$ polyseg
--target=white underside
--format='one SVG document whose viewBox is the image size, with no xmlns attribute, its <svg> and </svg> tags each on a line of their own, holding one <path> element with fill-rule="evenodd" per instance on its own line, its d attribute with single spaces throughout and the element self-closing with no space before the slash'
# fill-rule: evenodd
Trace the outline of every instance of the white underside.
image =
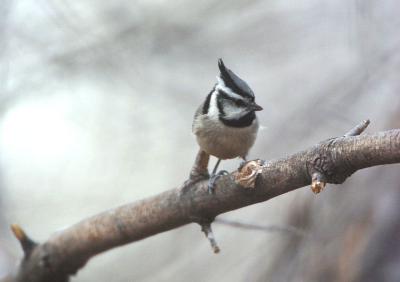
<svg viewBox="0 0 400 282">
<path fill-rule="evenodd" d="M 231 127 L 224 125 L 219 119 L 215 120 L 205 115 L 200 115 L 195 120 L 193 128 L 193 132 L 196 136 L 199 146 L 207 153 L 221 159 L 231 159 L 237 157 L 245 157 L 255 141 L 259 126 L 256 118 L 250 126 L 241 128 Z"/>
</svg>

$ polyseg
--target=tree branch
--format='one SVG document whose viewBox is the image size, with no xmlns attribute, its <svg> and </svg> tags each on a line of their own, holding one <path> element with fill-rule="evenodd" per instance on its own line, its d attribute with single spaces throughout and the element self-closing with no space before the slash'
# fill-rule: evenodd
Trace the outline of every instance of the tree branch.
<svg viewBox="0 0 400 282">
<path fill-rule="evenodd" d="M 137 241 L 156 234 L 173 229 L 191 222 L 198 222 L 195 218 L 206 219 L 210 222 L 219 214 L 264 201 L 310 184 L 315 173 L 321 174 L 327 183 L 340 184 L 357 170 L 373 166 L 396 163 L 400 163 L 400 129 L 353 137 L 349 135 L 324 141 L 308 149 L 284 158 L 266 162 L 261 166 L 253 189 L 245 189 L 234 181 L 232 175 L 223 176 L 217 182 L 215 195 L 210 195 L 207 190 L 207 181 L 188 182 L 185 189 L 177 188 L 146 199 L 109 210 L 84 220 L 66 229 L 55 234 L 42 244 L 28 244 L 29 247 L 15 275 L 8 277 L 6 281 L 23 281 L 38 282 L 49 281 L 53 282 L 68 281 L 70 275 L 75 274 L 91 257 L 114 247 Z M 19 227 L 16 236 L 22 238 L 28 238 Z M 242 169 L 247 169 L 245 164 Z"/>
</svg>

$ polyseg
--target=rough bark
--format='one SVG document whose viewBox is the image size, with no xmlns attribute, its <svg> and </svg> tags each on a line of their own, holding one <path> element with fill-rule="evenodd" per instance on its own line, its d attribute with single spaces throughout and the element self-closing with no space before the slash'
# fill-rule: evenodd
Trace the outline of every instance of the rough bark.
<svg viewBox="0 0 400 282">
<path fill-rule="evenodd" d="M 236 183 L 231 175 L 221 177 L 217 183 L 215 195 L 210 195 L 207 191 L 207 180 L 185 182 L 184 189 L 180 187 L 140 201 L 115 208 L 86 219 L 52 236 L 42 244 L 33 243 L 25 233 L 17 227 L 12 228 L 24 248 L 25 256 L 16 272 L 2 281 L 50 281 L 54 282 L 66 281 L 82 267 L 93 256 L 109 249 L 139 240 L 193 222 L 204 224 L 211 222 L 219 214 L 261 202 L 310 184 L 316 175 L 326 183 L 340 184 L 357 170 L 373 166 L 396 163 L 400 163 L 400 129 L 392 130 L 369 135 L 353 136 L 362 132 L 358 129 L 342 137 L 326 140 L 308 149 L 284 158 L 265 162 L 253 188 L 245 189 Z"/>
</svg>

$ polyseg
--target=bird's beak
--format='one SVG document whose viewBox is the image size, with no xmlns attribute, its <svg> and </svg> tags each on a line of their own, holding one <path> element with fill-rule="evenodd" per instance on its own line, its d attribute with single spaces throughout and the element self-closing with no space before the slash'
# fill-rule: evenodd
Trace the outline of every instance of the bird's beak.
<svg viewBox="0 0 400 282">
<path fill-rule="evenodd" d="M 250 110 L 255 111 L 260 111 L 264 109 L 259 105 L 254 102 L 253 102 L 251 103 L 250 103 L 248 107 L 249 107 Z"/>
</svg>

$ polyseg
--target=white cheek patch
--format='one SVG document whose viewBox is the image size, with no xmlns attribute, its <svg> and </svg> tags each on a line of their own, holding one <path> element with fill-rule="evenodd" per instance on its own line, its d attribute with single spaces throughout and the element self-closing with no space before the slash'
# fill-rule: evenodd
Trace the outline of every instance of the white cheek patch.
<svg viewBox="0 0 400 282">
<path fill-rule="evenodd" d="M 230 101 L 229 100 L 225 100 L 222 104 L 223 110 L 225 115 L 223 116 L 227 119 L 238 119 L 248 113 L 248 110 L 245 108 L 239 107 L 234 104 Z M 212 93 L 210 100 L 210 103 L 208 113 L 208 117 L 214 120 L 218 120 L 219 118 L 220 112 L 218 106 L 217 98 L 218 94 L 218 90 L 217 90 Z M 239 96 L 239 100 L 243 98 Z"/>
<path fill-rule="evenodd" d="M 238 107 L 230 103 L 227 103 L 223 105 L 225 116 L 226 119 L 238 119 L 248 113 L 248 111 L 244 108 Z"/>
</svg>

